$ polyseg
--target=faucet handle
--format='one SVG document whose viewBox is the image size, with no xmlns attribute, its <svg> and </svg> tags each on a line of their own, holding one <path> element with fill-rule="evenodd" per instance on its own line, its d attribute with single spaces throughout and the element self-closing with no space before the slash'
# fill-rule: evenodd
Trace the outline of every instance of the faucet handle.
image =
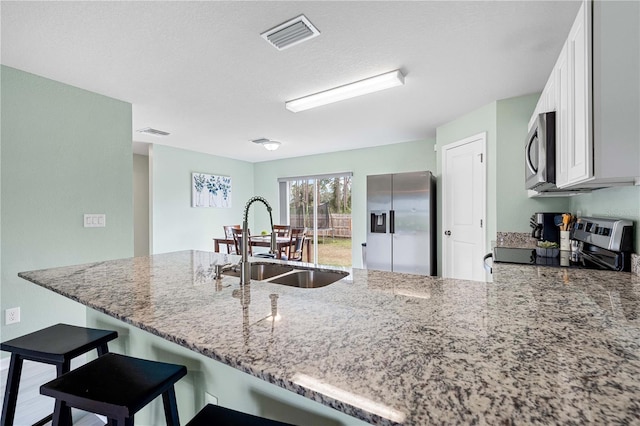
<svg viewBox="0 0 640 426">
<path fill-rule="evenodd" d="M 222 277 L 222 273 L 224 265 L 220 264 L 216 264 L 214 265 L 215 269 L 214 279 L 221 279 Z"/>
<path fill-rule="evenodd" d="M 270 244 L 270 253 L 273 254 L 277 254 L 277 243 L 276 232 L 272 229 Z"/>
</svg>

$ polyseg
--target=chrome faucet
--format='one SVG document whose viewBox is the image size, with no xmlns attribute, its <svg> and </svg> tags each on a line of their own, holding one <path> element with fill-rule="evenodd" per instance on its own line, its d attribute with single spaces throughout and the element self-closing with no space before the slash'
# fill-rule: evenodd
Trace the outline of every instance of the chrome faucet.
<svg viewBox="0 0 640 426">
<path fill-rule="evenodd" d="M 228 263 L 224 263 L 226 264 L 215 264 L 214 267 L 214 279 L 218 280 L 222 278 L 223 273 L 232 269 L 235 268 L 236 264 Z"/>
<path fill-rule="evenodd" d="M 242 254 L 241 263 L 241 277 L 240 284 L 242 285 L 250 283 L 251 273 L 250 263 L 248 260 L 249 234 L 248 236 L 248 214 L 250 206 L 255 202 L 258 201 L 262 202 L 266 207 L 270 218 L 271 230 L 270 253 L 275 254 L 277 253 L 276 244 L 276 235 L 274 231 L 272 212 L 272 209 L 268 202 L 262 196 L 255 196 L 248 200 L 245 206 L 242 227 L 241 256 Z"/>
</svg>

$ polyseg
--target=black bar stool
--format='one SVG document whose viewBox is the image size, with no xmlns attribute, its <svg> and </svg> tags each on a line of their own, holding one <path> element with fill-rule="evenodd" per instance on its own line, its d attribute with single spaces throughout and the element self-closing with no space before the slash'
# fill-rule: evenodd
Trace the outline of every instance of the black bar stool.
<svg viewBox="0 0 640 426">
<path fill-rule="evenodd" d="M 207 404 L 186 426 L 248 426 L 293 426 L 293 425 L 248 414 L 243 413 L 216 405 Z"/>
<path fill-rule="evenodd" d="M 146 360 L 117 354 L 109 353 L 41 386 L 40 393 L 56 399 L 53 421 L 53 426 L 71 426 L 70 407 L 106 416 L 112 426 L 134 426 L 134 414 L 157 397 L 162 395 L 167 426 L 179 426 L 179 421 L 174 387 L 175 383 L 187 374 L 186 366 Z"/>
<path fill-rule="evenodd" d="M 107 342 L 118 337 L 117 331 L 94 329 L 62 324 L 58 324 L 2 343 L 0 349 L 11 353 L 11 357 L 6 386 L 1 421 L 1 426 L 9 426 L 13 425 L 23 361 L 27 360 L 55 365 L 58 377 L 70 371 L 70 363 L 73 358 L 95 349 L 100 357 L 108 352 Z M 52 414 L 34 424 L 34 426 L 41 426 L 52 419 Z"/>
</svg>

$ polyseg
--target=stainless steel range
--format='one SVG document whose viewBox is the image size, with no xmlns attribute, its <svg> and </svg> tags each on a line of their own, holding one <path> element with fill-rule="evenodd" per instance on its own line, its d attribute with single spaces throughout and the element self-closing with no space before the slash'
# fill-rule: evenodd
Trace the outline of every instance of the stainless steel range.
<svg viewBox="0 0 640 426">
<path fill-rule="evenodd" d="M 627 220 L 583 217 L 578 219 L 572 232 L 572 239 L 578 241 L 578 254 L 581 258 L 613 270 L 630 271 L 630 255 L 633 250 L 633 223 Z"/>
<path fill-rule="evenodd" d="M 495 263 L 507 263 L 586 268 L 620 271 L 630 271 L 630 256 L 633 249 L 633 222 L 627 220 L 606 218 L 582 217 L 577 219 L 571 231 L 572 246 L 574 250 L 567 252 L 559 251 L 557 255 L 548 257 L 538 255 L 536 249 L 526 248 L 495 247 L 493 253 L 485 257 L 492 257 Z"/>
</svg>

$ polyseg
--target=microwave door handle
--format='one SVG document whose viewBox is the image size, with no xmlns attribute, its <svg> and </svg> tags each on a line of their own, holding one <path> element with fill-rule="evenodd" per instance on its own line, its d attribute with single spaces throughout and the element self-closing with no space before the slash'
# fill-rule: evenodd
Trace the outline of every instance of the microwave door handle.
<svg viewBox="0 0 640 426">
<path fill-rule="evenodd" d="M 526 162 L 531 172 L 531 173 L 536 174 L 537 172 L 537 168 L 532 164 L 531 157 L 531 147 L 533 143 L 534 139 L 537 139 L 537 132 L 535 132 L 533 136 L 530 139 L 526 147 Z"/>
</svg>

